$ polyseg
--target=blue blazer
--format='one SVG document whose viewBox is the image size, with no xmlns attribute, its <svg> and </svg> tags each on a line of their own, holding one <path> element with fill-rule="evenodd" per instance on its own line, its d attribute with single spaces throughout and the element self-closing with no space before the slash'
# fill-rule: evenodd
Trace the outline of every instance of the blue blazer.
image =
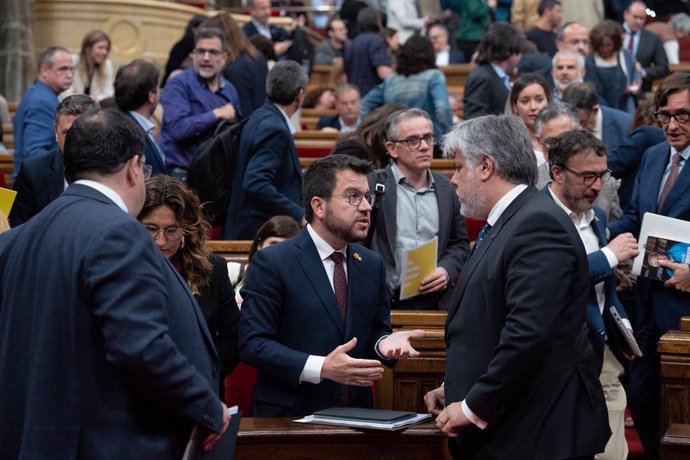
<svg viewBox="0 0 690 460">
<path fill-rule="evenodd" d="M 0 273 L 4 286 L 15 286 L 11 291 L 3 289 L 0 310 L 0 389 L 0 458 L 80 458 L 99 459 L 122 458 L 180 458 L 194 423 L 219 432 L 223 417 L 218 395 L 218 357 L 199 307 L 180 276 L 153 243 L 144 227 L 100 192 L 81 184 L 74 184 L 28 223 L 0 235 Z"/>
<path fill-rule="evenodd" d="M 449 64 L 457 64 L 466 63 L 467 61 L 465 55 L 462 51 L 455 49 L 450 49 L 449 52 Z"/>
<path fill-rule="evenodd" d="M 600 105 L 600 109 L 603 117 L 602 124 L 602 141 L 605 145 L 608 153 L 622 143 L 628 137 L 632 123 L 632 116 L 625 112 L 606 106 Z"/>
<path fill-rule="evenodd" d="M 631 232 L 638 238 L 644 213 L 649 212 L 683 220 L 690 221 L 690 167 L 686 164 L 680 172 L 661 209 L 657 209 L 657 201 L 663 175 L 670 158 L 670 146 L 666 141 L 647 150 L 644 155 L 637 175 L 629 208 L 622 218 L 608 225 L 612 237 L 625 232 Z M 672 288 L 663 287 L 663 283 L 640 277 L 638 279 L 635 314 L 633 316 L 635 331 L 639 330 L 645 324 L 650 325 L 652 318 L 661 335 L 669 330 L 678 328 L 680 317 L 690 315 L 690 295 Z"/>
<path fill-rule="evenodd" d="M 347 354 L 354 358 L 380 359 L 374 348 L 379 339 L 391 333 L 384 264 L 380 256 L 358 244 L 349 244 L 347 251 L 348 305 L 345 322 L 341 318 L 334 293 L 313 240 L 305 227 L 296 237 L 258 252 L 253 259 L 242 293 L 244 299 L 240 315 L 240 355 L 242 360 L 258 369 L 252 412 L 256 416 L 302 416 L 318 410 L 338 405 L 343 386 L 333 381 L 324 379 L 319 384 L 299 383 L 299 378 L 309 355 L 326 356 L 337 347 L 357 336 L 357 346 Z M 351 406 L 372 407 L 373 403 L 371 387 L 348 387 Z"/>
<path fill-rule="evenodd" d="M 266 102 L 263 106 L 254 112 L 244 126 L 241 134 L 239 150 L 236 161 L 231 184 L 228 214 L 223 234 L 223 239 L 253 239 L 258 229 L 269 219 L 277 215 L 288 215 L 300 222 L 304 214 L 301 202 L 302 173 L 294 142 L 285 118 L 278 108 L 271 102 Z"/>
<path fill-rule="evenodd" d="M 271 36 L 271 40 L 274 42 L 280 42 L 286 40 L 290 38 L 290 34 L 287 30 L 277 26 L 273 24 L 269 24 L 269 28 Z M 243 27 L 243 31 L 248 38 L 253 36 L 259 34 L 257 29 L 250 19 Z"/>
<path fill-rule="evenodd" d="M 58 147 L 48 152 L 25 159 L 22 163 L 22 167 L 13 183 L 13 189 L 18 192 L 9 216 L 10 224 L 14 227 L 27 221 L 60 195 L 65 189 L 65 182 L 63 171 L 63 156 Z"/>
<path fill-rule="evenodd" d="M 155 141 L 145 133 L 145 151 L 146 163 L 152 167 L 152 175 L 163 174 L 169 174 L 166 166 L 158 151 Z M 122 111 L 135 122 L 137 126 L 140 126 L 136 119 L 127 112 Z"/>
<path fill-rule="evenodd" d="M 628 136 L 624 142 L 608 150 L 608 167 L 616 178 L 621 179 L 621 184 L 618 192 L 620 200 L 621 208 L 625 211 L 629 205 L 632 195 L 634 184 L 644 152 L 651 147 L 665 141 L 663 130 L 652 126 L 643 125 Z"/>
<path fill-rule="evenodd" d="M 627 360 L 623 354 L 622 344 L 609 310 L 612 305 L 622 318 L 629 318 L 616 293 L 616 277 L 604 253 L 600 250 L 587 254 L 589 269 L 590 286 L 586 314 L 586 319 L 589 330 L 588 336 L 593 348 L 598 371 L 601 372 L 603 362 L 604 346 L 608 339 L 610 347 L 621 364 L 626 365 Z M 593 207 L 595 217 L 591 224 L 601 249 L 609 243 L 606 236 L 606 214 L 600 207 Z M 596 294 L 595 285 L 604 281 L 605 303 L 603 313 L 600 312 L 598 300 Z M 549 197 L 553 198 L 547 185 L 543 190 Z"/>
</svg>

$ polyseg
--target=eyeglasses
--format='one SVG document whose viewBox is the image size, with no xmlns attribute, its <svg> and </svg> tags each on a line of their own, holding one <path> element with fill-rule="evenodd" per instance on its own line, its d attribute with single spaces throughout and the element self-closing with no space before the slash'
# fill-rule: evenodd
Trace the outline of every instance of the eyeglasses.
<svg viewBox="0 0 690 460">
<path fill-rule="evenodd" d="M 180 239 L 184 234 L 184 230 L 180 227 L 176 226 L 171 226 L 164 228 L 159 228 L 158 226 L 151 224 L 143 225 L 149 233 L 152 239 L 156 240 L 161 231 L 162 232 L 166 241 L 176 241 Z"/>
<path fill-rule="evenodd" d="M 225 52 L 222 50 L 215 49 L 199 48 L 195 48 L 192 53 L 195 55 L 199 56 L 203 56 L 208 53 L 210 56 L 214 57 L 218 57 Z"/>
<path fill-rule="evenodd" d="M 594 184 L 597 179 L 600 179 L 602 183 L 607 181 L 611 176 L 611 172 L 610 170 L 600 173 L 579 173 L 561 165 L 561 168 L 579 177 L 582 181 L 583 185 L 590 186 Z"/>
<path fill-rule="evenodd" d="M 406 143 L 409 149 L 412 151 L 420 147 L 422 139 L 429 146 L 434 146 L 436 139 L 434 135 L 429 133 L 421 137 L 417 136 L 413 136 L 406 139 L 392 139 L 391 142 L 398 143 Z"/>
<path fill-rule="evenodd" d="M 662 124 L 668 124 L 673 117 L 677 123 L 682 124 L 688 123 L 690 120 L 690 111 L 686 109 L 680 109 L 674 112 L 666 111 L 658 111 L 654 113 L 654 115 L 657 121 Z"/>
<path fill-rule="evenodd" d="M 340 197 L 347 198 L 349 206 L 357 207 L 361 204 L 364 199 L 371 205 L 373 202 L 373 196 L 371 193 L 351 192 L 351 193 L 336 195 L 326 195 L 322 196 L 323 198 L 336 197 Z"/>
</svg>

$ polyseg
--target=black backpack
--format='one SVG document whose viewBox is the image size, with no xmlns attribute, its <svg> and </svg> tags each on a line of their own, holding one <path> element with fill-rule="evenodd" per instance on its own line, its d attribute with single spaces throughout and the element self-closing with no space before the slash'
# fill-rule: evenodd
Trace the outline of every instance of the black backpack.
<svg viewBox="0 0 690 460">
<path fill-rule="evenodd" d="M 189 165 L 187 173 L 187 184 L 196 191 L 200 200 L 204 205 L 204 210 L 209 220 L 214 225 L 219 225 L 225 222 L 229 200 L 230 183 L 238 154 L 241 133 L 247 118 L 234 124 L 223 120 L 218 126 L 212 137 L 200 146 Z"/>
</svg>

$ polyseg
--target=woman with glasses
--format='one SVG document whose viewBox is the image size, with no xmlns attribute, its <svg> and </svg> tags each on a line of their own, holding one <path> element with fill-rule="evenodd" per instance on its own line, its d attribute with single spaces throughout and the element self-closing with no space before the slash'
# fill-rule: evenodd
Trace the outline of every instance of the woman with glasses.
<svg viewBox="0 0 690 460">
<path fill-rule="evenodd" d="M 80 53 L 72 55 L 74 69 L 72 86 L 60 94 L 60 101 L 71 94 L 86 94 L 98 102 L 114 95 L 112 62 L 108 58 L 111 47 L 111 41 L 107 34 L 100 30 L 92 30 L 83 37 Z"/>
<path fill-rule="evenodd" d="M 179 179 L 159 174 L 146 182 L 146 200 L 138 219 L 146 227 L 154 241 L 163 254 L 176 268 L 198 301 L 220 358 L 220 397 L 224 398 L 224 380 L 239 362 L 238 339 L 239 311 L 234 299 L 234 289 L 228 277 L 227 265 L 224 259 L 209 252 L 205 244 L 210 232 L 210 224 L 205 220 L 198 197 L 186 184 Z"/>
<path fill-rule="evenodd" d="M 542 146 L 537 136 L 535 122 L 539 111 L 552 102 L 552 95 L 547 82 L 544 78 L 536 74 L 523 74 L 513 83 L 506 106 L 506 114 L 514 114 L 521 118 L 528 129 L 537 161 L 539 175 L 537 185 L 539 189 L 549 182 L 549 177 L 547 160 L 546 155 L 542 150 Z"/>
<path fill-rule="evenodd" d="M 435 54 L 432 43 L 425 37 L 414 35 L 408 39 L 400 49 L 397 59 L 396 72 L 387 78 L 384 82 L 373 88 L 365 95 L 360 104 L 362 119 L 375 109 L 388 103 L 399 103 L 411 108 L 418 108 L 427 112 L 432 120 L 435 137 L 440 138 L 452 125 L 452 114 L 449 103 L 444 73 L 436 68 L 435 59 Z"/>
</svg>

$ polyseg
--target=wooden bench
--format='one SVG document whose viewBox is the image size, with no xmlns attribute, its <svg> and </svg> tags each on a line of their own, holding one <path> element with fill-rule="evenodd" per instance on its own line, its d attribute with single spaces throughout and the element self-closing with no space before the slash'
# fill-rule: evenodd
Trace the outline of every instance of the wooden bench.
<svg viewBox="0 0 690 460">
<path fill-rule="evenodd" d="M 319 120 L 322 116 L 332 116 L 337 114 L 337 110 L 312 109 L 302 108 L 300 114 L 300 122 L 304 130 L 315 130 Z"/>
<path fill-rule="evenodd" d="M 690 459 L 690 424 L 672 424 L 665 433 L 661 440 L 661 460 L 685 460 Z"/>
<path fill-rule="evenodd" d="M 0 171 L 4 177 L 4 182 L 7 187 L 11 187 L 12 182 L 13 168 L 13 153 L 7 154 L 0 154 Z"/>
<path fill-rule="evenodd" d="M 333 132 L 309 130 L 295 132 L 294 137 L 295 144 L 298 156 L 306 158 L 310 157 L 321 158 L 331 153 L 335 147 L 337 140 L 341 133 L 337 132 Z"/>
<path fill-rule="evenodd" d="M 10 149 L 14 149 L 13 126 L 13 124 L 2 124 L 2 142 L 6 148 Z"/>
<path fill-rule="evenodd" d="M 662 336 L 657 346 L 660 357 L 660 383 L 661 413 L 660 436 L 664 434 L 670 426 L 677 423 L 684 424 L 690 424 L 690 317 L 685 317 L 681 319 L 679 330 L 671 330 Z"/>
<path fill-rule="evenodd" d="M 234 262 L 246 264 L 248 261 L 248 257 L 252 242 L 249 240 L 208 240 L 207 244 L 212 253 L 214 253 L 224 258 L 229 262 Z"/>
</svg>

